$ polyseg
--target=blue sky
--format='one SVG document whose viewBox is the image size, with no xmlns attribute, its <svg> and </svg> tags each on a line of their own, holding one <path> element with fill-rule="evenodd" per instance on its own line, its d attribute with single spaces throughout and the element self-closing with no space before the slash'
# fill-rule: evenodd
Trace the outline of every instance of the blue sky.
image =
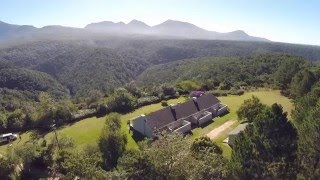
<svg viewBox="0 0 320 180">
<path fill-rule="evenodd" d="M 150 25 L 158 24 L 168 19 L 180 20 L 189 22 L 206 29 L 221 32 L 227 32 L 241 29 L 251 35 L 264 37 L 274 41 L 295 43 L 320 45 L 320 0 L 309 0 L 305 1 L 301 0 L 1 0 L 0 5 L 0 21 L 16 24 L 27 24 L 39 27 L 47 25 L 60 25 L 76 27 L 84 27 L 87 23 L 109 20 L 117 22 L 122 21 L 126 23 L 133 19 L 141 20 Z"/>
</svg>

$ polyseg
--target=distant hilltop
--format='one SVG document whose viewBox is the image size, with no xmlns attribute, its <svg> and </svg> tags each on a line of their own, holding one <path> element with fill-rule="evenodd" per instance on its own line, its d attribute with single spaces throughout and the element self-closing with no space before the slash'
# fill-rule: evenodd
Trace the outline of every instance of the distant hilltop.
<svg viewBox="0 0 320 180">
<path fill-rule="evenodd" d="M 143 22 L 137 20 L 133 20 L 126 24 L 122 22 L 118 22 L 106 21 L 89 24 L 83 28 L 77 28 L 54 25 L 47 26 L 39 28 L 29 25 L 15 25 L 6 23 L 0 21 L 0 41 L 16 39 L 22 40 L 43 39 L 52 39 L 67 38 L 80 39 L 84 37 L 99 36 L 121 36 L 136 35 L 169 39 L 190 39 L 213 40 L 224 40 L 247 41 L 270 41 L 264 38 L 251 36 L 241 30 L 231 31 L 233 32 L 222 33 L 203 29 L 193 24 L 186 22 L 172 20 L 168 20 L 160 24 L 154 26 L 150 26 Z"/>
</svg>

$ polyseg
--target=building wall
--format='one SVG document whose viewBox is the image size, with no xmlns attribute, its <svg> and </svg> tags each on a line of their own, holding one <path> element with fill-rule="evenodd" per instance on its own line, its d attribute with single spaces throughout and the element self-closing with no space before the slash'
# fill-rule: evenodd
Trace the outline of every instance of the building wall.
<svg viewBox="0 0 320 180">
<path fill-rule="evenodd" d="M 212 106 L 205 110 L 211 112 L 212 113 L 212 117 L 214 117 L 218 116 L 217 113 L 218 115 L 218 111 L 220 104 L 221 103 L 218 103 Z"/>
<path fill-rule="evenodd" d="M 218 116 L 223 115 L 223 114 L 227 113 L 228 110 L 228 106 L 226 105 L 222 105 L 224 106 L 220 108 L 217 113 Z"/>
<path fill-rule="evenodd" d="M 147 126 L 146 125 L 146 120 L 144 116 L 139 116 L 139 117 L 133 120 L 132 121 L 132 125 L 133 129 L 134 129 L 144 135 L 148 137 L 153 137 L 153 131 Z"/>
<path fill-rule="evenodd" d="M 197 124 L 197 117 L 196 119 L 195 115 L 192 115 L 183 119 L 185 120 L 192 123 L 193 124 Z"/>
<path fill-rule="evenodd" d="M 189 122 L 187 123 L 183 126 L 179 128 L 178 127 L 175 131 L 174 129 L 174 132 L 185 133 L 191 131 L 191 123 Z"/>
<path fill-rule="evenodd" d="M 212 120 L 212 113 L 211 112 L 206 115 L 202 117 L 198 120 L 199 124 L 199 126 L 200 126 Z"/>
</svg>

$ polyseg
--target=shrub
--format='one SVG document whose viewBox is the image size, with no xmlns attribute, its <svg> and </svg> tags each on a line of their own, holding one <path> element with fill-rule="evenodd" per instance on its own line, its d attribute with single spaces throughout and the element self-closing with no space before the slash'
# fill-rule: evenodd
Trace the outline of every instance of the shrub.
<svg viewBox="0 0 320 180">
<path fill-rule="evenodd" d="M 240 96 L 244 94 L 244 90 L 239 90 L 241 89 L 237 90 L 234 90 L 229 93 L 232 95 L 239 95 Z"/>
<path fill-rule="evenodd" d="M 111 111 L 122 112 L 120 113 L 127 112 L 128 112 L 134 109 L 135 106 L 136 108 L 137 103 L 137 99 L 125 89 L 123 88 L 118 88 L 107 100 L 107 105 L 110 106 L 111 110 Z"/>
<path fill-rule="evenodd" d="M 150 96 L 146 97 L 143 97 L 138 99 L 137 102 L 137 107 L 139 107 L 151 104 L 160 102 L 160 98 L 155 96 Z"/>
<path fill-rule="evenodd" d="M 168 106 L 168 102 L 163 100 L 162 102 L 161 100 L 161 105 L 164 106 Z"/>
</svg>

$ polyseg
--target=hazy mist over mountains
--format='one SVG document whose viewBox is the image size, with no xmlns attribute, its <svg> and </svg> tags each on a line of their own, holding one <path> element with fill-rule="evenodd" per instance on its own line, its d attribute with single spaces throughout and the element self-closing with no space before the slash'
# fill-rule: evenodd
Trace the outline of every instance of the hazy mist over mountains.
<svg viewBox="0 0 320 180">
<path fill-rule="evenodd" d="M 15 25 L 6 23 L 0 21 L 0 42 L 9 41 L 13 41 L 47 39 L 76 39 L 88 37 L 103 36 L 119 36 L 142 37 L 149 37 L 169 39 L 190 39 L 213 40 L 225 40 L 248 41 L 270 41 L 264 38 L 254 37 L 249 35 L 241 30 L 225 33 L 221 33 L 213 31 L 209 31 L 196 26 L 191 23 L 171 20 L 168 20 L 158 25 L 150 26 L 138 20 L 133 20 L 127 24 L 120 22 L 105 21 L 96 23 L 89 24 L 83 28 L 77 28 L 54 25 L 46 26 L 39 28 L 28 25 Z"/>
</svg>

